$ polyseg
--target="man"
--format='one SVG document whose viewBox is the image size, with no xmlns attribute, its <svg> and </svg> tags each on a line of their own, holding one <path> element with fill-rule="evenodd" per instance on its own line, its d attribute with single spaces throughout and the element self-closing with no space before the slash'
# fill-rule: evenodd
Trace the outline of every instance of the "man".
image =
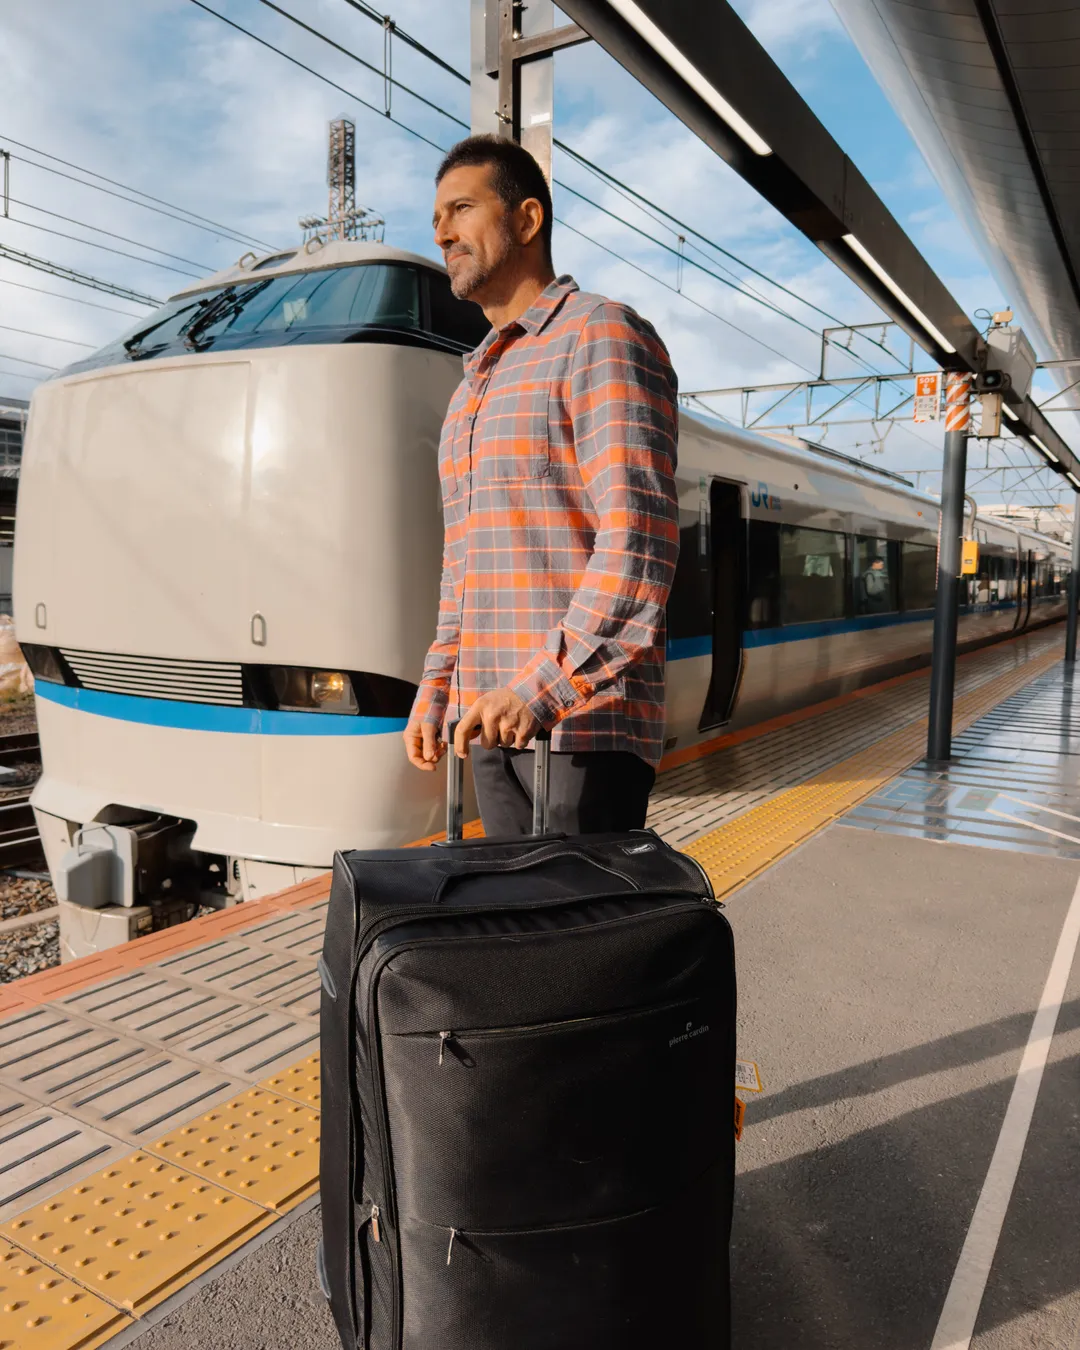
<svg viewBox="0 0 1080 1350">
<path fill-rule="evenodd" d="M 526 834 L 531 829 L 533 753 L 525 748 L 541 727 L 552 728 L 550 828 L 571 833 L 641 828 L 663 745 L 665 608 L 679 550 L 676 489 L 677 382 L 666 351 L 651 325 L 625 306 L 580 291 L 571 277 L 555 277 L 551 256 L 552 205 L 549 188 L 536 161 L 513 141 L 473 136 L 451 149 L 437 173 L 434 227 L 456 297 L 479 303 L 492 326 L 487 338 L 465 360 L 465 376 L 450 403 L 438 452 L 446 535 L 439 621 L 405 737 L 409 760 L 431 772 L 442 756 L 441 727 L 459 717 L 453 750 L 471 760 L 483 825 L 488 836 Z"/>
</svg>

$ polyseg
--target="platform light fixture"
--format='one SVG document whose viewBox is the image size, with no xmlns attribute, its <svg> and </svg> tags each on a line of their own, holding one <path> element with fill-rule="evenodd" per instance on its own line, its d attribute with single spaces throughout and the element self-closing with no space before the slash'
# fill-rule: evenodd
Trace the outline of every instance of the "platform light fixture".
<svg viewBox="0 0 1080 1350">
<path fill-rule="evenodd" d="M 1070 471 L 1066 475 L 1075 488 L 1080 489 L 1080 481 Z"/>
<path fill-rule="evenodd" d="M 1003 402 L 1002 406 L 1002 410 L 1007 417 L 1013 422 L 1017 422 L 1020 420 L 1018 415 L 1008 404 Z"/>
<path fill-rule="evenodd" d="M 898 285 L 854 235 L 850 233 L 842 236 L 842 240 L 861 260 L 945 352 L 954 354 L 956 349 L 915 303 Z"/>
<path fill-rule="evenodd" d="M 1038 448 L 1053 464 L 1060 464 L 1060 459 L 1045 444 L 1038 435 L 1032 433 L 1029 438 L 1032 444 Z"/>
<path fill-rule="evenodd" d="M 763 157 L 772 155 L 773 149 L 716 89 L 647 15 L 634 0 L 610 0 L 611 6 L 639 35 L 713 110 L 744 142 L 755 154 Z"/>
</svg>

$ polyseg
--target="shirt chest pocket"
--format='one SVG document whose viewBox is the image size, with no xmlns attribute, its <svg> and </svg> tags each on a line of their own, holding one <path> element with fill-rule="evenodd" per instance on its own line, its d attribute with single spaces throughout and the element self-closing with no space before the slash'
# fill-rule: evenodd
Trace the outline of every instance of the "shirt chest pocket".
<svg viewBox="0 0 1080 1350">
<path fill-rule="evenodd" d="M 507 482 L 537 479 L 549 475 L 551 464 L 549 437 L 549 390 L 546 383 L 537 388 L 502 392 L 492 390 L 477 419 L 474 442 L 474 460 L 480 482 Z"/>
</svg>

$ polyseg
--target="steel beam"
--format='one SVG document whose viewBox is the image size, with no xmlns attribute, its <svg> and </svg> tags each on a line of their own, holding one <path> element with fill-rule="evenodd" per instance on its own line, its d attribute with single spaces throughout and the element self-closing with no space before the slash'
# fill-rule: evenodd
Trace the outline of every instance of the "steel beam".
<svg viewBox="0 0 1080 1350">
<path fill-rule="evenodd" d="M 1080 501 L 1074 499 L 1072 538 L 1071 565 L 1068 584 L 1068 604 L 1065 661 L 1070 664 L 1075 664 L 1077 645 L 1077 611 L 1080 604 L 1080 509 Z"/>
<path fill-rule="evenodd" d="M 940 514 L 937 585 L 934 616 L 927 757 L 932 762 L 946 762 L 950 757 L 954 694 L 962 540 L 966 482 L 966 465 L 969 422 L 969 382 L 965 376 L 950 376 L 946 407 L 946 428 Z"/>
</svg>

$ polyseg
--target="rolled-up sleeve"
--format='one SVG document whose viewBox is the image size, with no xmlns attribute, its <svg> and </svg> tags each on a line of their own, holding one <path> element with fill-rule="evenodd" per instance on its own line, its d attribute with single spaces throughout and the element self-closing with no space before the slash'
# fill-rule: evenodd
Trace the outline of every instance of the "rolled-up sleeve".
<svg viewBox="0 0 1080 1350">
<path fill-rule="evenodd" d="M 661 638 L 679 547 L 676 485 L 677 381 L 665 348 L 648 322 L 619 304 L 607 301 L 593 310 L 581 331 L 572 362 L 570 408 L 578 467 L 598 522 L 592 555 L 564 617 L 551 629 L 511 686 L 542 725 L 551 726 L 580 708 L 653 649 Z"/>
</svg>

